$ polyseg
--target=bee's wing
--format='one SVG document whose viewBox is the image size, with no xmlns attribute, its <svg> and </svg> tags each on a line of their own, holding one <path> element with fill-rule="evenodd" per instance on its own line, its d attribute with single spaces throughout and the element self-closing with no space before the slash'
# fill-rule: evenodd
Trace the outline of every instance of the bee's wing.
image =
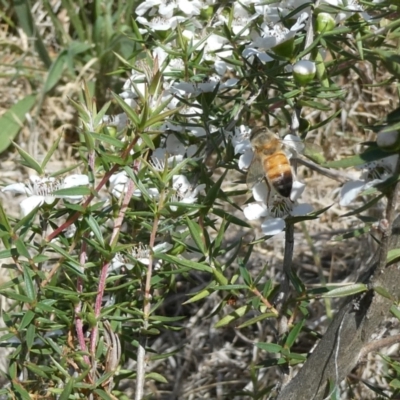
<svg viewBox="0 0 400 400">
<path fill-rule="evenodd" d="M 301 154 L 320 164 L 326 161 L 323 155 L 323 150 L 318 144 L 300 139 L 298 136 L 289 134 L 290 135 L 286 135 L 282 142 L 285 146 L 296 153 Z"/>
<path fill-rule="evenodd" d="M 282 144 L 287 148 L 297 153 L 303 154 L 304 150 L 304 141 L 297 136 L 295 135 L 289 134 L 287 135 L 286 135 L 282 141 Z"/>
<path fill-rule="evenodd" d="M 259 182 L 261 181 L 261 180 L 265 175 L 262 162 L 260 158 L 255 156 L 252 161 L 247 174 L 246 181 L 247 186 L 251 189 Z"/>
</svg>

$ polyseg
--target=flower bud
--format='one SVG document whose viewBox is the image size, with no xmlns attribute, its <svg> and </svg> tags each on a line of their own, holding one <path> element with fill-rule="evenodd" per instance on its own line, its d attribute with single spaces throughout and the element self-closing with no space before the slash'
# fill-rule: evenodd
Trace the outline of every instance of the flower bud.
<svg viewBox="0 0 400 400">
<path fill-rule="evenodd" d="M 336 24 L 335 19 L 328 13 L 323 12 L 319 13 L 316 19 L 316 31 L 319 33 L 331 31 L 335 26 Z"/>
<path fill-rule="evenodd" d="M 385 151 L 392 152 L 398 152 L 400 149 L 400 135 L 399 131 L 395 130 L 391 131 L 381 132 L 379 132 L 377 136 L 377 143 L 378 147 Z"/>
<path fill-rule="evenodd" d="M 293 76 L 297 84 L 301 86 L 305 86 L 305 85 L 313 80 L 315 76 L 316 72 L 316 66 L 314 62 L 306 60 L 302 60 L 297 62 L 297 63 L 293 65 Z"/>
</svg>

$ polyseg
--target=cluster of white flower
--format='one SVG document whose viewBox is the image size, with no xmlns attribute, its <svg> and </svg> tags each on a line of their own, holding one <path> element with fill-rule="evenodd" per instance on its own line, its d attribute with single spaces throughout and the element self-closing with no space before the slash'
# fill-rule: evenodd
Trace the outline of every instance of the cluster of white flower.
<svg viewBox="0 0 400 400">
<path fill-rule="evenodd" d="M 175 110 L 180 106 L 180 116 L 185 118 L 183 125 L 172 119 L 166 121 L 159 127 L 160 131 L 169 132 L 161 146 L 152 153 L 151 164 L 156 171 L 175 167 L 186 158 L 193 158 L 199 150 L 195 145 L 186 146 L 171 132 L 184 133 L 199 137 L 206 135 L 201 116 L 203 111 L 195 98 L 200 94 L 235 88 L 239 80 L 235 78 L 223 79 L 225 73 L 234 67 L 228 62 L 234 51 L 229 39 L 215 32 L 224 25 L 229 27 L 235 37 L 235 43 L 243 45 L 242 57 L 250 62 L 256 57 L 263 63 L 273 60 L 273 54 L 281 44 L 293 40 L 297 33 L 303 30 L 311 14 L 311 7 L 304 7 L 288 21 L 282 22 L 289 13 L 307 3 L 307 0 L 287 0 L 269 4 L 256 0 L 247 0 L 232 3 L 230 13 L 221 8 L 211 19 L 211 26 L 215 31 L 205 35 L 201 19 L 205 16 L 209 17 L 214 5 L 213 0 L 150 0 L 139 4 L 135 11 L 140 33 L 144 35 L 156 31 L 174 30 L 178 24 L 182 25 L 182 36 L 195 50 L 193 54 L 201 54 L 202 62 L 213 64 L 215 73 L 204 81 L 183 79 L 185 63 L 175 48 L 177 39 L 152 49 L 151 53 L 155 68 L 162 72 L 161 89 L 148 105 L 153 108 L 166 103 L 165 109 Z M 284 216 L 310 212 L 310 205 L 295 205 L 304 188 L 304 184 L 294 181 L 291 198 L 285 199 L 261 182 L 252 189 L 256 202 L 245 207 L 244 214 L 248 219 L 267 218 L 262 224 L 264 234 L 271 235 L 284 228 Z M 88 184 L 88 178 L 76 175 L 62 181 L 46 178 L 31 177 L 31 185 L 10 185 L 2 190 L 28 194 L 28 198 L 21 203 L 22 215 L 26 215 L 37 206 L 56 201 L 51 193 L 57 189 Z M 137 108 L 148 93 L 149 78 L 152 73 L 149 66 L 143 61 L 138 63 L 125 83 L 120 95 L 130 107 Z M 227 132 L 235 149 L 235 154 L 240 154 L 239 169 L 247 170 L 254 154 L 249 140 L 250 128 L 241 126 L 233 132 Z M 175 191 L 174 200 L 185 203 L 194 203 L 205 185 L 192 187 L 184 174 L 172 176 L 172 187 Z M 338 7 L 338 13 L 333 16 L 336 24 L 357 12 L 366 20 L 371 20 L 356 1 L 323 0 L 319 2 Z M 342 205 L 348 204 L 358 193 L 373 184 L 362 179 L 345 185 L 342 190 Z M 117 199 L 125 192 L 129 178 L 124 171 L 112 176 L 110 180 L 110 191 Z M 128 125 L 129 120 L 125 112 L 114 116 L 104 115 L 103 124 L 114 125 L 119 132 Z M 293 68 L 303 73 L 315 72 L 315 65 L 308 61 L 301 61 Z M 147 192 L 155 199 L 159 198 L 158 188 L 150 187 Z M 212 131 L 218 129 L 209 124 L 208 129 Z M 134 196 L 141 196 L 140 191 L 136 189 Z"/>
<path fill-rule="evenodd" d="M 30 182 L 26 184 L 20 183 L 16 183 L 8 185 L 1 190 L 4 192 L 9 192 L 15 194 L 20 194 L 28 196 L 20 202 L 20 206 L 21 216 L 23 217 L 27 215 L 37 207 L 47 204 L 51 205 L 55 203 L 57 199 L 64 199 L 71 202 L 78 202 L 82 200 L 83 196 L 79 195 L 70 195 L 63 196 L 56 193 L 58 190 L 72 188 L 80 186 L 88 186 L 89 182 L 89 179 L 87 175 L 82 175 L 77 174 L 68 176 L 61 180 L 51 177 L 40 177 L 36 175 L 31 175 L 29 178 Z"/>
</svg>

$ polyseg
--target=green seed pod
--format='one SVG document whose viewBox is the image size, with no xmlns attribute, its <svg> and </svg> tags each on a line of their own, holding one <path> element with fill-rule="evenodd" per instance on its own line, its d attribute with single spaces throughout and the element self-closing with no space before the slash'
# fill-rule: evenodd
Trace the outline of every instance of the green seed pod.
<svg viewBox="0 0 400 400">
<path fill-rule="evenodd" d="M 293 65 L 293 76 L 296 82 L 299 86 L 304 86 L 313 80 L 315 76 L 316 72 L 316 66 L 314 62 L 306 60 L 302 60 L 300 61 L 299 61 Z"/>
</svg>

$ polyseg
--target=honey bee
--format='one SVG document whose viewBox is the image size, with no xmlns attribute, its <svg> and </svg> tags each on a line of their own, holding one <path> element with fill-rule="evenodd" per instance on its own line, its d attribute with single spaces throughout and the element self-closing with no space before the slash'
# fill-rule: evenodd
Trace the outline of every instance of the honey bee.
<svg viewBox="0 0 400 400">
<path fill-rule="evenodd" d="M 266 178 L 266 183 L 271 192 L 271 186 L 275 189 L 278 194 L 286 198 L 290 198 L 293 182 L 293 177 L 291 165 L 286 154 L 282 149 L 283 146 L 281 140 L 273 133 L 267 129 L 262 127 L 258 127 L 253 129 L 250 139 L 254 153 L 253 159 L 248 171 L 246 180 L 247 186 L 251 189 L 264 178 Z"/>
</svg>

